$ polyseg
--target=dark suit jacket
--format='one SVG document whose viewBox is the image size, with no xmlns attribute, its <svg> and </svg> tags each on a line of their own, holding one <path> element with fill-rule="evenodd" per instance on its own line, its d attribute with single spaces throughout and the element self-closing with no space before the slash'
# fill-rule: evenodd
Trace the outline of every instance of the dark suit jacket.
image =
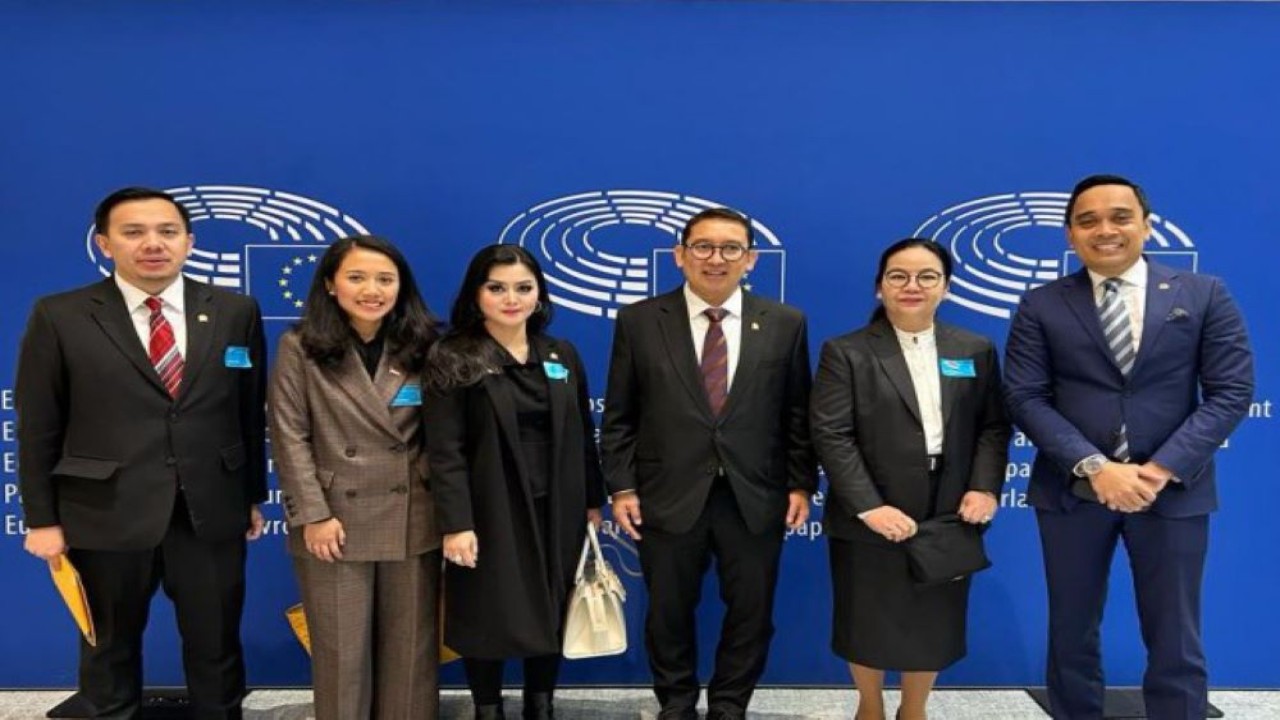
<svg viewBox="0 0 1280 720">
<path fill-rule="evenodd" d="M 392 401 L 406 384 L 421 386 L 421 379 L 393 366 L 385 351 L 371 379 L 356 351 L 350 349 L 337 367 L 322 367 L 307 357 L 295 330 L 281 337 L 269 388 L 272 450 L 290 529 L 288 548 L 294 556 L 309 557 L 301 528 L 310 523 L 336 516 L 347 534 L 342 556 L 345 561 L 395 561 L 418 555 L 441 546 L 428 485 L 421 405 L 392 406 Z"/>
<path fill-rule="evenodd" d="M 1074 464 L 1094 453 L 1110 454 L 1122 423 L 1126 428 L 1132 462 L 1141 463 L 1152 460 L 1172 470 L 1182 483 L 1169 483 L 1150 511 L 1170 518 L 1204 514 L 1217 508 L 1213 453 L 1247 413 L 1254 386 L 1252 356 L 1242 316 L 1221 281 L 1215 277 L 1180 271 L 1150 261 L 1145 314 L 1139 351 L 1129 379 L 1123 377 L 1103 337 L 1090 278 L 1085 269 L 1025 294 L 1013 321 L 1006 349 L 1006 393 L 1014 421 L 1038 447 L 1030 483 L 1029 500 L 1037 508 L 1066 511 L 1080 501 L 1070 494 Z"/>
<path fill-rule="evenodd" d="M 718 468 L 724 467 L 747 526 L 756 534 L 784 524 L 789 490 L 816 490 L 816 468 L 808 431 L 808 402 L 811 383 L 805 316 L 797 309 L 744 292 L 740 356 L 725 408 L 719 418 L 713 417 L 703 387 L 682 287 L 674 291 L 621 309 L 616 321 L 601 439 L 607 483 L 611 492 L 637 490 L 646 526 L 669 532 L 686 532 L 700 515 Z"/>
<path fill-rule="evenodd" d="M 990 340 L 953 326 L 937 323 L 935 333 L 938 359 L 972 359 L 975 377 L 950 377 L 940 374 L 944 458 L 936 505 L 931 507 L 925 437 L 915 389 L 899 342 L 891 325 L 882 319 L 854 332 L 826 341 L 822 350 L 812 401 L 811 432 L 830 487 L 823 521 L 828 535 L 840 539 L 890 544 L 856 517 L 859 513 L 887 504 L 918 520 L 958 511 L 962 495 L 971 489 L 999 493 L 1004 481 L 1011 429 L 1003 407 L 997 354 Z"/>
<path fill-rule="evenodd" d="M 477 569 L 446 566 L 446 644 L 464 656 L 485 658 L 522 657 L 559 652 L 564 605 L 585 535 L 587 508 L 599 508 L 604 499 L 585 372 L 573 345 L 543 335 L 529 338 L 543 362 L 558 362 L 568 370 L 568 378 L 547 380 L 552 437 L 547 508 L 548 538 L 541 535 L 528 473 L 523 464 L 516 408 L 509 380 L 500 372 L 488 375 L 478 383 L 427 398 L 425 428 L 438 526 L 442 534 L 475 530 L 480 554 Z"/>
<path fill-rule="evenodd" d="M 135 330 L 115 281 L 109 278 L 93 285 L 40 299 L 33 309 L 21 346 L 16 385 L 19 432 L 20 482 L 26 523 L 31 527 L 62 526 L 68 544 L 75 548 L 116 551 L 139 550 L 157 546 L 169 526 L 178 487 L 182 486 L 197 536 L 221 541 L 242 535 L 248 527 L 249 504 L 266 500 L 264 440 L 265 352 L 260 312 L 254 299 L 185 279 L 187 343 L 184 374 L 177 400 L 167 394 Z M 252 368 L 229 368 L 224 359 L 228 347 L 247 347 Z"/>
</svg>

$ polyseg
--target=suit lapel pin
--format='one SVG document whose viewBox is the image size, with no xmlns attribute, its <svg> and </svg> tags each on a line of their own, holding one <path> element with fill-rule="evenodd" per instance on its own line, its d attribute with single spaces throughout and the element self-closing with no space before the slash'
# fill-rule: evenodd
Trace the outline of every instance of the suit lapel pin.
<svg viewBox="0 0 1280 720">
<path fill-rule="evenodd" d="M 760 324 L 757 322 L 753 321 L 751 324 L 751 328 L 754 332 L 760 330 Z"/>
<path fill-rule="evenodd" d="M 1170 289 L 1170 284 L 1166 282 L 1162 282 L 1158 284 L 1158 288 L 1161 290 L 1166 290 Z"/>
<path fill-rule="evenodd" d="M 203 313 L 199 313 L 196 318 L 199 323 L 207 323 L 209 320 L 209 316 Z"/>
<path fill-rule="evenodd" d="M 559 358 L 558 354 L 555 352 L 551 352 L 549 355 L 550 359 L 554 360 L 558 360 Z"/>
</svg>

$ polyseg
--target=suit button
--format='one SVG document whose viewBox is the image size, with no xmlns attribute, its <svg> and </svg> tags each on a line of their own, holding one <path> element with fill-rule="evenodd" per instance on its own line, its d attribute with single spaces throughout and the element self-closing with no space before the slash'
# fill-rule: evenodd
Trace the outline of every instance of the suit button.
<svg viewBox="0 0 1280 720">
<path fill-rule="evenodd" d="M 177 464 L 177 461 L 175 457 L 170 456 L 165 458 L 165 464 L 168 466 L 173 466 Z"/>
<path fill-rule="evenodd" d="M 356 449 L 354 446 L 350 446 L 344 449 L 344 455 L 349 458 L 356 456 Z"/>
<path fill-rule="evenodd" d="M 389 448 L 393 452 L 403 452 L 407 449 L 404 443 L 397 443 Z"/>
<path fill-rule="evenodd" d="M 357 496 L 357 491 L 353 489 L 348 489 L 350 490 L 345 491 L 345 496 L 348 498 L 353 498 Z"/>
<path fill-rule="evenodd" d="M 168 415 L 171 422 L 177 422 L 179 418 L 179 414 L 176 412 L 172 412 Z"/>
<path fill-rule="evenodd" d="M 398 485 L 393 488 L 393 492 L 402 494 L 407 492 L 408 490 L 407 486 L 403 485 Z"/>
</svg>

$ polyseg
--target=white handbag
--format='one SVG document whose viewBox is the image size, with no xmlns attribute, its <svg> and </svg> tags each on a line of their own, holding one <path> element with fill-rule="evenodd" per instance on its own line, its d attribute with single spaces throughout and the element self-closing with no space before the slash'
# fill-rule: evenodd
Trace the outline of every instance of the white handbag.
<svg viewBox="0 0 1280 720">
<path fill-rule="evenodd" d="M 569 602 L 564 631 L 563 652 L 564 658 L 575 659 L 623 654 L 627 649 L 626 621 L 622 606 L 626 595 L 623 585 L 603 556 L 595 526 L 588 521 L 588 531 L 575 575 L 575 587 Z M 588 556 L 593 554 L 594 558 L 588 563 Z"/>
</svg>

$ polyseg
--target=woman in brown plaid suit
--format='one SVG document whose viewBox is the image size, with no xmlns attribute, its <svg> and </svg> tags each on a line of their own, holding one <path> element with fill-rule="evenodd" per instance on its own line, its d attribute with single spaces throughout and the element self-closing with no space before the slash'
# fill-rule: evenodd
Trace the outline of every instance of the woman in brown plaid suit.
<svg viewBox="0 0 1280 720">
<path fill-rule="evenodd" d="M 431 480 L 446 561 L 445 643 L 462 655 L 478 718 L 503 718 L 501 691 L 505 658 L 523 658 L 525 683 L 523 717 L 529 720 L 553 718 L 552 699 L 560 662 L 562 626 L 576 562 L 588 520 L 599 524 L 603 493 L 585 372 L 573 345 L 542 333 L 552 315 L 545 280 L 534 258 L 519 246 L 495 245 L 482 249 L 472 260 L 451 311 L 451 330 L 433 349 L 428 361 L 427 441 L 433 469 Z"/>
<path fill-rule="evenodd" d="M 438 717 L 436 608 L 441 560 L 423 439 L 421 378 L 426 351 L 436 335 L 435 323 L 420 296 L 407 263 L 397 248 L 379 237 L 360 236 L 341 239 L 329 247 L 317 266 L 302 321 L 281 339 L 269 390 L 271 446 L 290 530 L 288 541 L 310 631 L 316 720 L 418 720 Z"/>
</svg>

